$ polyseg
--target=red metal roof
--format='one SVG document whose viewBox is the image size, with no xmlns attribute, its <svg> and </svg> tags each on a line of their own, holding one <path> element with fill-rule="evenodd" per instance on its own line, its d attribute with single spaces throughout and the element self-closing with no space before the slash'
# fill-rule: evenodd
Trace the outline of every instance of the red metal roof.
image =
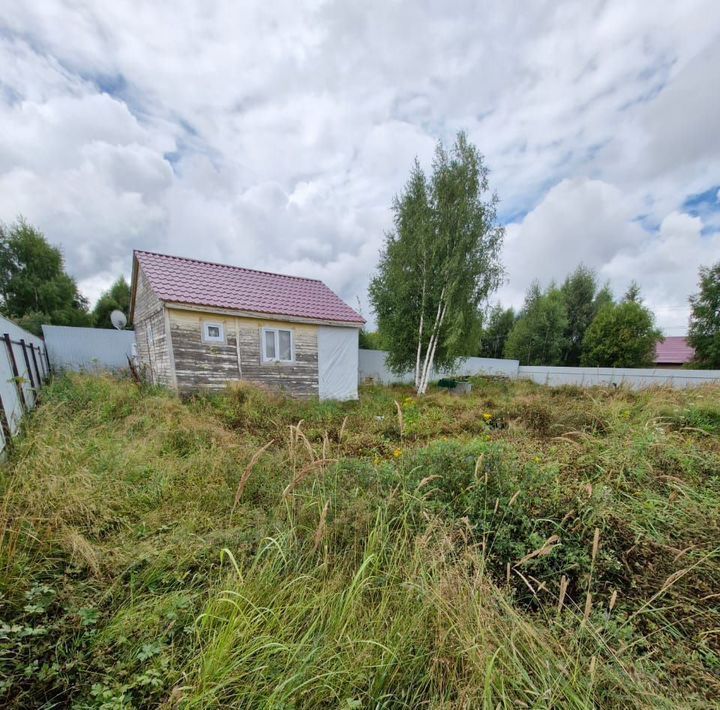
<svg viewBox="0 0 720 710">
<path fill-rule="evenodd" d="M 683 336 L 669 336 L 656 345 L 656 351 L 655 362 L 658 364 L 684 364 L 690 362 L 694 357 L 695 353 L 693 348 L 687 343 L 687 339 Z"/>
<path fill-rule="evenodd" d="M 365 321 L 360 315 L 346 304 L 322 282 L 318 280 L 259 271 L 197 260 L 136 250 L 134 254 L 157 297 L 163 301 L 244 311 L 328 321 L 350 322 L 361 326 Z"/>
</svg>

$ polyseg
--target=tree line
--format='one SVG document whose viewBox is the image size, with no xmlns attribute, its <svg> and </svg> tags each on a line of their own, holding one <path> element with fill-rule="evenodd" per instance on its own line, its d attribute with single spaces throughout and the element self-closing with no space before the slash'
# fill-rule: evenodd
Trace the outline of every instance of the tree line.
<svg viewBox="0 0 720 710">
<path fill-rule="evenodd" d="M 0 224 L 0 312 L 30 332 L 42 336 L 42 324 L 111 328 L 110 313 L 114 310 L 122 310 L 129 318 L 130 287 L 122 276 L 101 296 L 93 310 L 89 309 L 89 302 L 79 291 L 75 280 L 66 273 L 63 255 L 58 248 L 50 244 L 40 231 L 21 218 L 11 224 Z"/>
<path fill-rule="evenodd" d="M 643 302 L 636 283 L 617 301 L 608 285 L 600 285 L 596 273 L 581 265 L 559 285 L 552 283 L 543 290 L 538 282 L 531 284 L 520 312 L 498 305 L 484 313 L 482 306 L 501 283 L 504 272 L 499 258 L 505 230 L 497 221 L 498 196 L 489 187 L 488 169 L 482 156 L 461 131 L 449 151 L 439 142 L 429 177 L 416 160 L 403 191 L 392 201 L 393 227 L 386 235 L 378 269 L 370 284 L 369 298 L 377 319 L 378 332 L 361 332 L 360 347 L 386 350 L 388 367 L 398 373 L 414 370 L 417 393 L 424 393 L 432 366 L 450 368 L 460 358 L 474 355 L 518 359 L 522 364 L 639 367 L 653 364 L 656 344 L 663 338 L 651 311 Z M 690 298 L 691 312 L 688 340 L 697 352 L 693 366 L 720 368 L 720 263 L 700 270 L 700 291 Z"/>
<path fill-rule="evenodd" d="M 510 308 L 495 307 L 486 314 L 485 323 L 480 335 L 479 355 L 485 357 L 502 357 L 519 360 L 523 365 L 550 365 L 628 367 L 645 367 L 653 364 L 656 344 L 664 337 L 656 327 L 653 313 L 643 304 L 638 285 L 633 283 L 621 299 L 616 301 L 608 285 L 600 286 L 595 272 L 581 265 L 559 286 L 552 283 L 543 291 L 536 281 L 529 287 L 522 309 L 517 314 Z"/>
</svg>

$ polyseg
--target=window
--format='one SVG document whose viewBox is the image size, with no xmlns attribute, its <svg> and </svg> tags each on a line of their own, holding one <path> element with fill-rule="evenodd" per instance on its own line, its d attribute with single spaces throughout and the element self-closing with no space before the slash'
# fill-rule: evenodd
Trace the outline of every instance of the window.
<svg viewBox="0 0 720 710">
<path fill-rule="evenodd" d="M 203 340 L 206 342 L 217 342 L 224 343 L 224 328 L 221 323 L 205 322 L 202 324 L 203 332 Z"/>
<path fill-rule="evenodd" d="M 262 353 L 264 362 L 290 362 L 294 359 L 292 330 L 265 328 L 262 332 Z"/>
</svg>

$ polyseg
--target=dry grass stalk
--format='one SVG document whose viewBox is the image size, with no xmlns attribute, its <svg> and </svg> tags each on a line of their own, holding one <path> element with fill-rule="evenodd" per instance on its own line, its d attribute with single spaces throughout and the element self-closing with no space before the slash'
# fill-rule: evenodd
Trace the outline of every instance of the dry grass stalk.
<svg viewBox="0 0 720 710">
<path fill-rule="evenodd" d="M 609 612 L 612 611 L 616 604 L 617 598 L 618 595 L 617 590 L 613 590 L 609 603 L 608 610 Z"/>
<path fill-rule="evenodd" d="M 499 502 L 500 504 L 499 498 L 496 498 L 495 504 L 493 512 L 493 515 L 497 514 L 497 512 L 499 508 Z"/>
<path fill-rule="evenodd" d="M 563 606 L 569 583 L 569 579 L 566 575 L 562 575 L 560 582 L 559 596 L 558 601 L 558 614 L 562 611 Z"/>
<path fill-rule="evenodd" d="M 312 461 L 315 461 L 315 454 L 311 444 L 304 433 L 301 429 L 301 426 L 304 420 L 300 420 L 294 428 L 295 444 L 300 440 L 302 440 L 304 444 L 310 455 Z"/>
<path fill-rule="evenodd" d="M 441 476 L 439 475 L 431 475 L 422 479 L 418 485 L 416 490 L 420 489 L 433 480 L 441 478 Z"/>
<path fill-rule="evenodd" d="M 510 562 L 506 562 L 506 582 L 508 586 L 510 585 L 511 571 L 511 566 Z"/>
<path fill-rule="evenodd" d="M 248 480 L 254 467 L 262 454 L 274 443 L 274 439 L 272 439 L 254 453 L 250 461 L 246 467 L 242 475 L 238 484 L 232 509 L 233 514 L 241 498 Z"/>
<path fill-rule="evenodd" d="M 526 555 L 517 562 L 516 566 L 524 564 L 532 559 L 548 555 L 560 544 L 560 539 L 558 535 L 553 535 L 548 538 L 542 546 L 534 551 Z"/>
<path fill-rule="evenodd" d="M 583 616 L 583 623 L 587 622 L 589 618 L 592 608 L 592 594 L 589 590 L 586 594 L 585 606 Z"/>
<path fill-rule="evenodd" d="M 65 528 L 61 534 L 61 538 L 63 546 L 69 548 L 71 560 L 82 564 L 90 570 L 95 577 L 100 577 L 100 564 L 98 552 L 84 536 L 80 532 L 73 528 Z"/>
<path fill-rule="evenodd" d="M 508 507 L 512 506 L 519 496 L 521 491 L 517 490 L 513 496 L 511 498 L 508 503 Z"/>
<path fill-rule="evenodd" d="M 323 459 L 327 458 L 328 450 L 329 452 L 330 445 L 329 438 L 326 430 L 323 437 L 322 454 Z"/>
<path fill-rule="evenodd" d="M 483 463 L 484 459 L 484 454 L 481 453 L 476 459 L 474 474 L 475 479 L 478 479 L 478 474 Z M 488 474 L 486 469 L 484 475 L 484 482 L 487 486 L 488 478 Z"/>
<path fill-rule="evenodd" d="M 348 416 L 346 415 L 343 420 L 338 434 L 338 442 L 341 443 L 345 432 L 348 419 Z"/>
<path fill-rule="evenodd" d="M 515 568 L 514 569 L 514 570 L 523 581 L 534 596 L 538 596 L 535 589 L 528 580 L 520 571 Z"/>
<path fill-rule="evenodd" d="M 591 563 L 594 563 L 599 549 L 600 537 L 600 529 L 596 527 L 594 532 L 593 545 L 592 550 Z"/>
<path fill-rule="evenodd" d="M 321 543 L 324 537 L 326 529 L 326 520 L 328 511 L 329 509 L 330 501 L 328 498 L 322 510 L 317 528 L 314 537 L 314 550 L 317 550 Z"/>
<path fill-rule="evenodd" d="M 397 400 L 393 400 L 397 410 L 397 412 L 400 438 L 402 439 L 404 435 L 404 419 L 401 407 Z"/>
<path fill-rule="evenodd" d="M 326 464 L 336 462 L 338 459 L 319 459 L 312 462 L 300 470 L 284 490 L 282 496 L 285 497 L 295 488 L 315 469 L 319 467 L 323 468 Z"/>
</svg>

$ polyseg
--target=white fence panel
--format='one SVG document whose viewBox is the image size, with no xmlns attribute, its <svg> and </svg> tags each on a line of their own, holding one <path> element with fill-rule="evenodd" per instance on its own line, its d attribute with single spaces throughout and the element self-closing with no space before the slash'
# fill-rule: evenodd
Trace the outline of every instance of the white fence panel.
<svg viewBox="0 0 720 710">
<path fill-rule="evenodd" d="M 24 330 L 8 319 L 0 316 L 0 418 L 1 442 L 0 451 L 5 451 L 10 439 L 17 434 L 23 416 L 36 405 L 38 391 L 49 375 L 47 354 L 43 340 Z"/>
<path fill-rule="evenodd" d="M 586 387 L 597 386 L 618 386 L 622 385 L 637 389 L 655 386 L 668 386 L 679 389 L 713 383 L 720 383 L 720 371 L 712 370 L 695 370 L 654 368 L 610 368 L 576 367 L 520 366 L 518 373 L 519 378 L 529 379 L 541 384 L 550 386 L 575 385 Z"/>
<path fill-rule="evenodd" d="M 123 369 L 128 367 L 128 356 L 132 358 L 135 341 L 134 331 L 61 326 L 43 325 L 43 332 L 47 345 L 50 362 L 55 371 L 72 370 L 98 371 Z"/>
<path fill-rule="evenodd" d="M 547 366 L 520 366 L 517 360 L 479 358 L 469 357 L 459 362 L 451 372 L 433 371 L 430 380 L 436 380 L 444 376 L 487 375 L 529 379 L 540 384 L 550 386 L 574 385 L 583 387 L 602 386 L 626 386 L 637 389 L 655 386 L 667 386 L 680 389 L 711 383 L 720 383 L 720 371 L 658 368 L 614 368 Z M 359 382 L 371 381 L 383 384 L 401 383 L 412 384 L 415 376 L 412 372 L 395 375 L 386 365 L 387 352 L 375 350 L 359 350 Z"/>
<path fill-rule="evenodd" d="M 517 376 L 519 362 L 515 360 L 469 357 L 457 362 L 455 367 L 447 371 L 433 369 L 429 380 L 436 380 L 442 377 L 483 375 L 513 378 Z M 402 383 L 411 385 L 414 381 L 414 372 L 403 373 L 399 375 L 392 372 L 386 365 L 387 353 L 383 351 L 360 349 L 359 354 L 359 382 L 371 381 L 383 384 Z"/>
</svg>

